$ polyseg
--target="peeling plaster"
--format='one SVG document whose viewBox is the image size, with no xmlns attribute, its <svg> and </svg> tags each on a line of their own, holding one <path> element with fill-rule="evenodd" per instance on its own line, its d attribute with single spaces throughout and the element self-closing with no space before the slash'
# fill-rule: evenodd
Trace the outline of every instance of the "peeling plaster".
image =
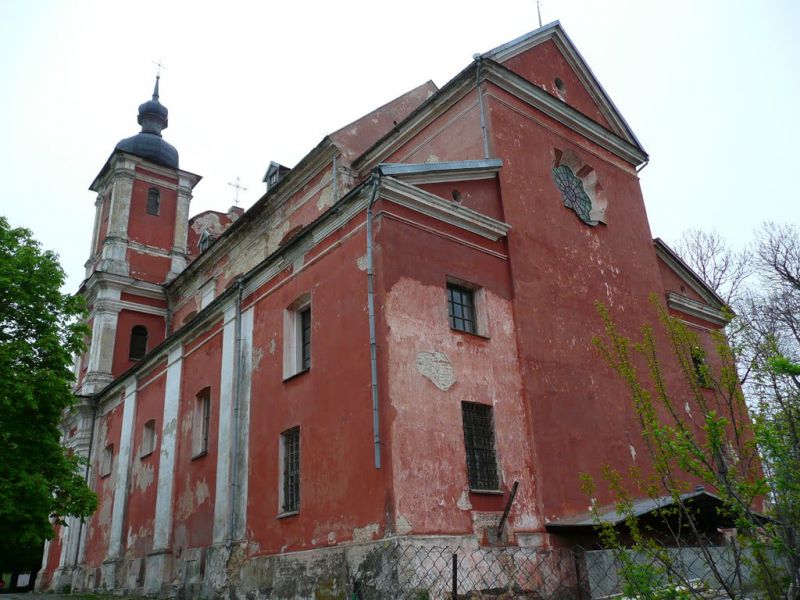
<svg viewBox="0 0 800 600">
<path fill-rule="evenodd" d="M 373 523 L 361 528 L 353 528 L 353 542 L 367 542 L 372 540 L 379 529 L 378 523 Z"/>
<path fill-rule="evenodd" d="M 210 497 L 210 493 L 209 488 L 205 480 L 201 480 L 196 483 L 195 492 L 195 497 L 197 505 L 203 504 Z"/>
<path fill-rule="evenodd" d="M 251 370 L 255 371 L 259 369 L 261 360 L 263 359 L 264 354 L 264 350 L 259 347 L 254 347 L 252 353 L 252 365 Z M 270 352 L 271 355 L 274 352 Z"/>
<path fill-rule="evenodd" d="M 332 186 L 329 185 L 322 191 L 316 203 L 316 206 L 319 211 L 322 211 L 333 205 L 334 200 Z"/>
<path fill-rule="evenodd" d="M 411 524 L 405 516 L 399 515 L 396 521 L 396 530 L 397 534 L 401 535 L 405 535 L 411 532 L 413 528 Z"/>
<path fill-rule="evenodd" d="M 464 510 L 471 510 L 472 507 L 467 490 L 463 490 L 456 504 L 459 509 Z"/>
<path fill-rule="evenodd" d="M 635 462 L 637 453 L 635 448 L 633 445 L 629 445 L 629 448 L 632 460 Z"/>
<path fill-rule="evenodd" d="M 287 232 L 290 230 L 291 226 L 288 220 L 284 220 L 280 225 L 275 226 L 269 234 L 266 247 L 266 255 L 269 256 L 278 249 L 280 243 L 284 238 Z"/>
<path fill-rule="evenodd" d="M 361 255 L 363 256 L 358 257 L 356 261 L 357 268 L 361 271 L 366 271 L 367 269 L 367 256 L 365 255 Z"/>
<path fill-rule="evenodd" d="M 418 371 L 427 378 L 439 389 L 443 391 L 448 391 L 456 381 L 456 376 L 451 362 L 445 354 L 437 351 L 431 352 L 422 352 L 418 353 L 415 363 Z"/>
<path fill-rule="evenodd" d="M 143 493 L 153 482 L 155 478 L 154 468 L 150 461 L 146 462 L 139 460 L 135 462 L 133 472 L 133 486 Z"/>
<path fill-rule="evenodd" d="M 332 531 L 328 533 L 327 540 L 330 545 L 335 544 L 336 540 L 336 535 L 334 531 Z"/>
</svg>

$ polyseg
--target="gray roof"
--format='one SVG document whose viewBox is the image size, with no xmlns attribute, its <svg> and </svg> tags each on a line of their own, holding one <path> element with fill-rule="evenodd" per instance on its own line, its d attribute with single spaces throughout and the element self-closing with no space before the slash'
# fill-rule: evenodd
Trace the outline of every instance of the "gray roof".
<svg viewBox="0 0 800 600">
<path fill-rule="evenodd" d="M 595 517 L 590 511 L 557 519 L 546 524 L 547 529 L 583 527 L 596 527 L 602 524 L 617 526 L 625 522 L 629 515 L 623 512 L 619 512 L 616 505 L 606 505 L 597 509 Z M 676 504 L 673 496 L 668 495 L 660 497 L 639 499 L 632 502 L 631 510 L 632 516 L 639 518 L 658 509 L 665 508 Z M 697 499 L 697 500 L 722 505 L 723 501 L 720 497 L 704 490 L 699 490 L 679 495 L 682 501 Z M 756 513 L 758 517 L 767 518 L 762 515 Z"/>
</svg>

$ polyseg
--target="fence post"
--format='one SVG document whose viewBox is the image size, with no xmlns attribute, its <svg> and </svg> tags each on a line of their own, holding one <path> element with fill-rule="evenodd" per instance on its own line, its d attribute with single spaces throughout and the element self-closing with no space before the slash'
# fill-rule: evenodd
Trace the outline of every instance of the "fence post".
<svg viewBox="0 0 800 600">
<path fill-rule="evenodd" d="M 457 563 L 457 554 L 455 551 L 452 556 L 452 600 L 457 600 L 457 596 L 458 594 L 457 590 L 458 586 Z"/>
</svg>

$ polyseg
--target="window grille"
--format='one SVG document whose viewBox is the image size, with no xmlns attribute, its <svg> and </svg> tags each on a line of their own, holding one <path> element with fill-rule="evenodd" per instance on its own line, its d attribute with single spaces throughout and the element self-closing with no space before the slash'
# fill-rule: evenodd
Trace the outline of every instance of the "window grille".
<svg viewBox="0 0 800 600">
<path fill-rule="evenodd" d="M 281 434 L 283 449 L 283 469 L 282 512 L 286 513 L 299 511 L 300 495 L 300 439 L 299 426 L 286 431 Z"/>
<path fill-rule="evenodd" d="M 474 291 L 454 284 L 447 284 L 448 309 L 450 325 L 454 329 L 471 333 L 476 333 L 476 325 L 474 301 Z"/>
<path fill-rule="evenodd" d="M 309 307 L 300 312 L 301 352 L 301 370 L 309 369 L 311 365 L 311 308 Z"/>
<path fill-rule="evenodd" d="M 138 360 L 144 357 L 147 351 L 148 334 L 147 330 L 144 326 L 139 325 L 132 327 L 129 349 L 129 358 L 132 360 Z"/>
<path fill-rule="evenodd" d="M 499 484 L 495 454 L 492 407 L 484 404 L 466 402 L 462 402 L 462 413 L 467 465 L 470 488 L 476 490 L 499 490 Z"/>
<path fill-rule="evenodd" d="M 147 214 L 154 215 L 158 215 L 160 211 L 160 193 L 158 189 L 154 188 L 150 188 L 148 191 L 147 204 L 146 210 Z"/>
</svg>

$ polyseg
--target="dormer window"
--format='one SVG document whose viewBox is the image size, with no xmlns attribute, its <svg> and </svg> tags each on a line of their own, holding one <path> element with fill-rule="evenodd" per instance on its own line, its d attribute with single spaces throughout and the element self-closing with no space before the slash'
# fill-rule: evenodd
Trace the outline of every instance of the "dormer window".
<svg viewBox="0 0 800 600">
<path fill-rule="evenodd" d="M 204 229 L 201 233 L 199 238 L 198 245 L 199 249 L 201 253 L 205 252 L 215 240 L 217 237 L 212 236 L 208 230 Z"/>
<path fill-rule="evenodd" d="M 159 215 L 160 209 L 160 193 L 158 189 L 151 187 L 148 191 L 146 213 L 152 215 Z"/>
<path fill-rule="evenodd" d="M 273 161 L 271 161 L 263 180 L 267 185 L 267 191 L 274 189 L 283 178 L 291 169 Z"/>
</svg>

